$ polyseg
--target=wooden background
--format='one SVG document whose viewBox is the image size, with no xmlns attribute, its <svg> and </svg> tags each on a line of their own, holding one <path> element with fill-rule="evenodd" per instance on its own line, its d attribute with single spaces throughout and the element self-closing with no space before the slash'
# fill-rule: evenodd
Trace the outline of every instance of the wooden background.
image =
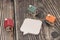
<svg viewBox="0 0 60 40">
<path fill-rule="evenodd" d="M 59 33 L 60 35 L 60 1 L 58 0 L 0 0 L 0 27 L 1 31 L 0 32 L 0 36 L 1 40 L 60 40 L 60 36 L 56 37 L 58 38 L 53 38 L 51 35 L 51 33 L 55 31 Z M 33 5 L 38 8 L 38 10 L 42 10 L 42 11 L 44 15 L 43 20 L 45 16 L 49 13 L 55 16 L 56 16 L 56 22 L 55 22 L 53 27 L 48 25 L 43 21 L 42 29 L 41 30 L 39 34 L 38 35 L 28 34 L 27 35 L 23 35 L 23 32 L 20 31 L 21 24 L 22 24 L 24 19 L 27 17 L 29 18 L 30 16 L 31 18 L 34 17 L 26 14 L 30 13 L 27 9 L 29 5 Z M 4 19 L 6 18 L 10 18 L 14 19 L 15 24 L 14 29 L 13 36 L 10 35 L 13 33 L 7 33 L 3 27 Z M 38 11 L 38 12 L 39 12 L 40 11 Z"/>
</svg>

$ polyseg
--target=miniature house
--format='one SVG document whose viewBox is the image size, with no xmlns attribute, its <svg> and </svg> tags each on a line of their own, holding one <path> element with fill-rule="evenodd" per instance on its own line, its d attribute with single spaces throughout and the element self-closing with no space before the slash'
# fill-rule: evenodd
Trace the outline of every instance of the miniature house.
<svg viewBox="0 0 60 40">
<path fill-rule="evenodd" d="M 28 9 L 29 11 L 34 13 L 36 11 L 36 7 L 35 6 L 29 5 Z"/>
<path fill-rule="evenodd" d="M 5 31 L 12 30 L 14 26 L 14 24 L 13 20 L 9 18 L 5 18 L 4 23 L 4 28 L 7 30 Z"/>
<path fill-rule="evenodd" d="M 54 23 L 56 19 L 56 17 L 52 15 L 48 14 L 46 17 L 46 21 L 51 22 L 49 23 Z"/>
</svg>

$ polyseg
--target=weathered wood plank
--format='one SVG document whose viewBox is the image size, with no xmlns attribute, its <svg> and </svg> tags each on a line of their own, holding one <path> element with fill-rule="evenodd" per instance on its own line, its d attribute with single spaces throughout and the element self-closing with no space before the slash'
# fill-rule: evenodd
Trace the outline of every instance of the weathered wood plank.
<svg viewBox="0 0 60 40">
<path fill-rule="evenodd" d="M 13 13 L 14 15 L 13 10 L 13 6 L 11 2 L 11 0 L 6 1 L 8 0 L 3 0 L 3 1 L 2 5 L 3 3 L 2 8 L 3 8 L 2 11 L 2 20 L 1 18 L 2 22 L 1 21 L 2 25 L 2 33 L 1 40 L 13 40 L 13 35 L 12 37 L 13 33 L 13 32 L 8 33 L 7 31 L 6 33 L 6 31 L 3 26 L 4 26 L 4 19 L 7 18 L 12 18 L 14 21 L 13 17 Z"/>
<path fill-rule="evenodd" d="M 0 0 L 0 40 L 1 40 L 1 35 L 2 37 L 1 33 L 2 35 L 1 30 L 1 20 L 2 8 L 2 0 Z"/>
<path fill-rule="evenodd" d="M 16 21 L 16 25 L 17 23 L 16 27 L 17 39 L 18 40 L 40 40 L 41 36 L 39 38 L 39 35 L 34 35 L 30 34 L 23 36 L 22 32 L 20 32 L 20 27 L 22 23 L 22 22 L 25 17 L 27 10 L 27 6 L 28 8 L 29 4 L 33 4 L 31 5 L 38 6 L 36 5 L 37 3 L 37 2 L 33 0 L 27 0 L 29 1 L 25 0 L 27 1 L 22 0 L 24 1 L 20 0 L 16 0 L 18 1 L 15 0 L 15 8 L 16 10 L 15 9 L 16 13 L 15 15 Z M 35 3 L 36 3 L 36 4 L 35 5 Z M 27 39 L 27 37 L 28 37 L 28 38 Z"/>
</svg>

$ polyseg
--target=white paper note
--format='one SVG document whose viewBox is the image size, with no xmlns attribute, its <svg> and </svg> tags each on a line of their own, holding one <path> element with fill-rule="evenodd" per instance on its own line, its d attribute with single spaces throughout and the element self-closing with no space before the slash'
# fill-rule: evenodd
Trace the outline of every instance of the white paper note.
<svg viewBox="0 0 60 40">
<path fill-rule="evenodd" d="M 35 35 L 39 34 L 42 24 L 42 21 L 39 20 L 26 18 L 23 23 L 20 29 L 21 32 L 22 30 L 23 34 L 24 35 L 28 33 L 35 34 L 37 34 Z"/>
</svg>

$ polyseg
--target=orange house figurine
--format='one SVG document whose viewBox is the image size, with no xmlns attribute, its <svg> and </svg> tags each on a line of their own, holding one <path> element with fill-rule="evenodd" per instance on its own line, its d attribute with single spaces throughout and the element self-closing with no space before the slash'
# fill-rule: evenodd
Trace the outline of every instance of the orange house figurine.
<svg viewBox="0 0 60 40">
<path fill-rule="evenodd" d="M 48 14 L 46 17 L 46 21 L 48 21 L 50 23 L 54 23 L 56 19 L 56 17 L 52 15 Z"/>
<path fill-rule="evenodd" d="M 5 18 L 4 23 L 4 27 L 6 30 L 7 31 L 12 31 L 14 26 L 14 24 L 13 19 L 7 18 Z"/>
</svg>

